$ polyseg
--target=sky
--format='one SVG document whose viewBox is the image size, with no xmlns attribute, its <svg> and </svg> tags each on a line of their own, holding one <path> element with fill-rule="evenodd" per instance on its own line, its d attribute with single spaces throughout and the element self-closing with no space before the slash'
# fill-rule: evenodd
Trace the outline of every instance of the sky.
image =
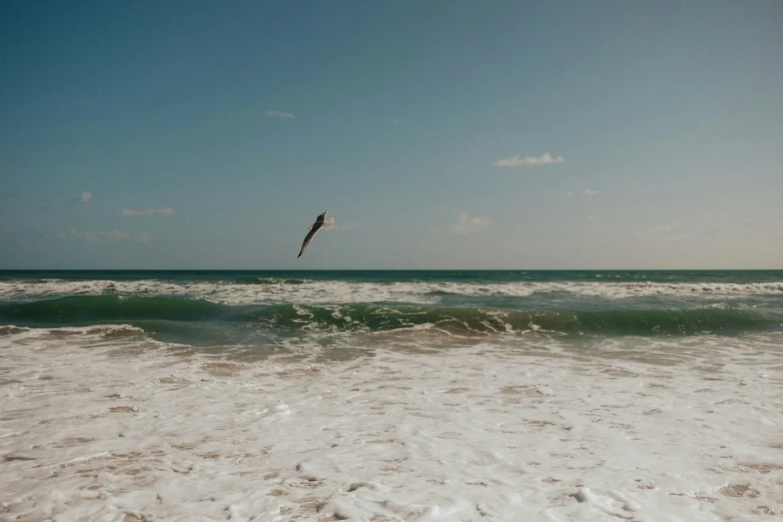
<svg viewBox="0 0 783 522">
<path fill-rule="evenodd" d="M 8 0 L 0 8 L 0 269 L 783 269 L 783 3 L 778 0 L 602 1 L 303 1 L 277 2 L 235 1 L 33 2 Z M 303 257 L 296 258 L 308 227 L 327 208 L 337 225 L 318 234 Z"/>
</svg>

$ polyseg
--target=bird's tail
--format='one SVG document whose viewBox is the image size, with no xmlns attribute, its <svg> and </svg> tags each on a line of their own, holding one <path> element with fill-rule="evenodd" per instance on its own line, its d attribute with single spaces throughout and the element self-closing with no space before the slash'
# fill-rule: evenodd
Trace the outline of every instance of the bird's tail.
<svg viewBox="0 0 783 522">
<path fill-rule="evenodd" d="M 334 217 L 324 221 L 322 227 L 323 230 L 327 230 L 331 229 L 334 225 Z"/>
</svg>

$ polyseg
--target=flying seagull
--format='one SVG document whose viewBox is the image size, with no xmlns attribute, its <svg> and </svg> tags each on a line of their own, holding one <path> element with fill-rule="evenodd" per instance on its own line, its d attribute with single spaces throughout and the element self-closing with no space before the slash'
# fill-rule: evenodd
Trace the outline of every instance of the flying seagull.
<svg viewBox="0 0 783 522">
<path fill-rule="evenodd" d="M 301 256 L 307 248 L 318 231 L 322 229 L 324 230 L 328 230 L 334 226 L 334 219 L 333 217 L 325 221 L 325 217 L 328 212 L 328 210 L 318 216 L 314 224 L 308 229 L 310 230 L 304 240 L 299 254 L 297 258 Z"/>
</svg>

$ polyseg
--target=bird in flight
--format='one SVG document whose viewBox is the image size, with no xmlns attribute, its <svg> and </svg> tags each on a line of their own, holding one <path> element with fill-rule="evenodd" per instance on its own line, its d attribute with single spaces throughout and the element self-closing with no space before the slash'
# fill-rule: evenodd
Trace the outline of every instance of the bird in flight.
<svg viewBox="0 0 783 522">
<path fill-rule="evenodd" d="M 328 212 L 328 210 L 318 216 L 314 224 L 309 227 L 309 231 L 303 242 L 301 249 L 297 258 L 303 254 L 311 242 L 318 231 L 322 229 L 324 230 L 328 230 L 334 226 L 334 219 L 333 217 L 325 221 L 325 217 Z"/>
</svg>

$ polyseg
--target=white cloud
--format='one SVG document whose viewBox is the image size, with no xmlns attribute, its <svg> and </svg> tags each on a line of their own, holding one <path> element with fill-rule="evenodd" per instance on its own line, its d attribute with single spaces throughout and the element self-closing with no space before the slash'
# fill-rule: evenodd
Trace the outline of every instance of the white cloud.
<svg viewBox="0 0 783 522">
<path fill-rule="evenodd" d="M 92 192 L 86 191 L 81 194 L 81 195 L 71 199 L 69 200 L 72 202 L 83 204 L 90 203 L 92 199 Z"/>
<path fill-rule="evenodd" d="M 175 209 L 168 207 L 153 209 L 152 208 L 146 209 L 120 209 L 115 212 L 116 215 L 125 217 L 138 216 L 154 216 L 152 215 L 163 216 L 170 215 L 175 213 Z"/>
<path fill-rule="evenodd" d="M 90 232 L 92 231 L 80 231 L 72 227 L 68 232 L 61 232 L 58 236 L 62 239 L 76 239 L 89 242 L 110 241 L 117 241 L 130 238 L 130 236 L 126 233 L 117 229 L 106 231 Z"/>
<path fill-rule="evenodd" d="M 98 231 L 82 231 L 72 228 L 67 232 L 59 232 L 59 239 L 68 239 L 77 240 L 94 243 L 97 242 L 109 242 L 132 241 L 144 243 L 149 243 L 154 238 L 149 234 L 143 233 L 132 236 L 128 233 L 118 229 Z"/>
<path fill-rule="evenodd" d="M 599 217 L 590 215 L 586 218 L 588 222 L 588 223 L 595 224 L 596 224 L 602 221 L 603 220 Z"/>
<path fill-rule="evenodd" d="M 278 110 L 269 110 L 264 113 L 267 116 L 288 119 L 294 118 L 295 116 L 293 113 L 280 111 Z"/>
<path fill-rule="evenodd" d="M 107 241 L 117 241 L 130 239 L 130 235 L 127 233 L 117 229 L 107 231 L 102 231 L 98 233 L 98 240 Z"/>
<path fill-rule="evenodd" d="M 538 157 L 533 157 L 527 156 L 523 158 L 519 156 L 511 157 L 513 158 L 500 159 L 493 163 L 493 166 L 498 167 L 512 167 L 525 166 L 546 165 L 565 162 L 565 160 L 562 156 L 552 157 L 548 152 Z"/>
<path fill-rule="evenodd" d="M 458 216 L 457 221 L 451 225 L 450 229 L 452 233 L 462 235 L 477 231 L 489 225 L 492 221 L 488 218 L 480 217 L 471 217 L 469 213 L 465 212 L 461 212 Z"/>
</svg>

